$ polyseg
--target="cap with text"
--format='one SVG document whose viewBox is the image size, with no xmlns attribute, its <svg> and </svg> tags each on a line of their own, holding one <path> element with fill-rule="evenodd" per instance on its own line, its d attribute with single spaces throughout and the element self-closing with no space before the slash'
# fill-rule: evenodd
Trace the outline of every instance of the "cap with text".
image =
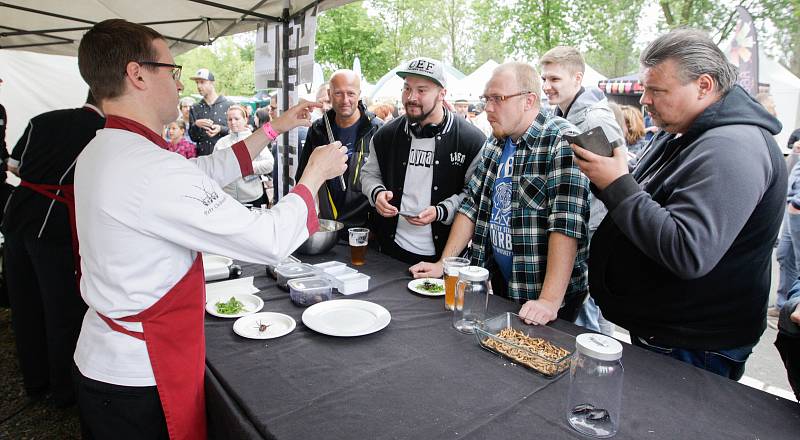
<svg viewBox="0 0 800 440">
<path fill-rule="evenodd" d="M 412 60 L 402 67 L 395 73 L 402 78 L 406 78 L 407 75 L 415 75 L 429 79 L 445 89 L 446 87 L 446 79 L 444 73 L 444 68 L 442 62 L 434 59 L 421 57 Z"/>
</svg>

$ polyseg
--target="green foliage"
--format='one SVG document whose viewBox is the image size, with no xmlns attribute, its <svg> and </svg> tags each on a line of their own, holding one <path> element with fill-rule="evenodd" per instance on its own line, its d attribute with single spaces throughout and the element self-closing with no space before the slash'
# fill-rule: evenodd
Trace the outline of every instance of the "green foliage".
<svg viewBox="0 0 800 440">
<path fill-rule="evenodd" d="M 638 68 L 638 51 L 635 46 L 638 29 L 638 13 L 644 4 L 644 0 L 620 0 L 616 2 L 596 3 L 590 8 L 586 8 L 582 17 L 582 27 L 593 37 L 583 42 L 587 49 L 584 54 L 586 62 L 607 77 L 617 77 L 635 72 Z"/>
<path fill-rule="evenodd" d="M 256 92 L 254 81 L 254 43 L 252 39 L 241 45 L 234 41 L 234 37 L 224 37 L 217 40 L 212 47 L 205 46 L 196 48 L 176 57 L 176 63 L 183 66 L 182 81 L 185 87 L 182 95 L 190 95 L 196 93 L 196 88 L 193 82 L 189 79 L 199 68 L 209 68 L 215 76 L 215 86 L 218 93 L 228 96 L 251 96 Z"/>
<path fill-rule="evenodd" d="M 368 81 L 374 82 L 395 66 L 394 59 L 390 53 L 390 49 L 386 42 L 386 34 L 383 24 L 377 19 L 369 16 L 362 2 L 357 2 L 327 11 L 321 14 L 318 20 L 316 40 L 317 44 L 315 56 L 316 60 L 325 67 L 327 78 L 333 70 L 344 68 L 351 68 L 356 55 L 361 60 L 362 73 Z"/>
</svg>

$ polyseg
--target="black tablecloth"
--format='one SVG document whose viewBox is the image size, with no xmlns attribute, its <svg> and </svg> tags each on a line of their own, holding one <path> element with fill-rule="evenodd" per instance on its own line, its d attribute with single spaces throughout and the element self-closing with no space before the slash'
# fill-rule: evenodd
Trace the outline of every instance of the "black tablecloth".
<svg viewBox="0 0 800 440">
<path fill-rule="evenodd" d="M 285 313 L 297 320 L 297 328 L 290 335 L 270 340 L 251 340 L 239 337 L 232 330 L 233 320 L 206 317 L 207 361 L 206 379 L 210 434 L 213 438 L 342 439 L 486 439 L 585 439 L 569 427 L 565 417 L 568 374 L 551 381 L 480 348 L 474 336 L 461 334 L 451 327 L 451 312 L 443 310 L 443 299 L 423 297 L 409 292 L 407 266 L 370 250 L 366 265 L 358 269 L 371 276 L 369 292 L 339 298 L 363 299 L 383 305 L 393 317 L 387 329 L 370 335 L 352 338 L 339 338 L 319 334 L 302 325 L 303 308 L 297 307 L 266 273 L 263 266 L 244 265 L 244 276 L 256 275 L 255 284 L 266 304 L 263 310 Z M 624 345 L 623 360 L 625 371 L 621 428 L 615 439 L 800 439 L 800 405 L 630 345 Z M 333 259 L 349 262 L 348 247 L 340 245 L 326 256 L 299 257 L 310 264 Z M 519 310 L 516 304 L 494 296 L 490 302 L 490 315 Z M 580 328 L 561 320 L 551 325 L 567 333 L 580 334 Z"/>
</svg>

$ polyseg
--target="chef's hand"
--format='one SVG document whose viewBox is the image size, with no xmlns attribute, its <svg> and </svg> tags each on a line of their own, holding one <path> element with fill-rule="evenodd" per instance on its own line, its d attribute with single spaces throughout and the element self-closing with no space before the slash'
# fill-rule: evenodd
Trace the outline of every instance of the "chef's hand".
<svg viewBox="0 0 800 440">
<path fill-rule="evenodd" d="M 443 273 L 443 264 L 440 262 L 433 263 L 425 262 L 420 262 L 410 267 L 409 271 L 415 279 L 418 278 L 438 278 L 442 277 Z"/>
<path fill-rule="evenodd" d="M 209 137 L 214 137 L 218 134 L 220 133 L 222 127 L 220 125 L 214 124 L 209 128 L 205 129 L 205 130 Z"/>
<path fill-rule="evenodd" d="M 790 315 L 790 320 L 799 325 L 800 325 L 800 304 L 798 304 L 795 308 L 795 309 Z"/>
<path fill-rule="evenodd" d="M 310 155 L 307 165 L 298 184 L 303 184 L 311 190 L 312 194 L 316 194 L 321 185 L 327 180 L 342 175 L 347 168 L 347 148 L 342 146 L 340 141 L 334 143 L 315 148 Z"/>
<path fill-rule="evenodd" d="M 424 226 L 431 223 L 436 220 L 436 208 L 432 206 L 429 206 L 418 214 L 417 216 L 403 216 L 407 221 L 413 225 L 420 226 Z"/>
<path fill-rule="evenodd" d="M 536 300 L 529 300 L 522 306 L 518 314 L 523 319 L 526 324 L 544 325 L 556 319 L 560 304 L 556 304 L 546 299 L 538 299 Z"/>
<path fill-rule="evenodd" d="M 575 162 L 581 170 L 599 190 L 603 190 L 618 178 L 629 173 L 628 168 L 627 149 L 622 147 L 614 148 L 612 157 L 601 156 L 593 153 L 575 144 L 571 144 L 574 154 Z"/>
<path fill-rule="evenodd" d="M 393 192 L 386 190 L 380 192 L 376 197 L 375 206 L 377 211 L 381 216 L 386 217 L 393 217 L 398 215 L 399 210 L 388 202 L 393 198 Z"/>
<path fill-rule="evenodd" d="M 308 101 L 301 99 L 298 104 L 294 105 L 279 116 L 271 120 L 272 128 L 279 133 L 284 133 L 296 127 L 303 126 L 310 127 L 311 123 L 310 116 L 315 108 L 322 107 L 322 103 Z"/>
<path fill-rule="evenodd" d="M 200 128 L 206 129 L 210 129 L 214 122 L 210 119 L 198 119 L 195 121 L 195 125 Z"/>
</svg>

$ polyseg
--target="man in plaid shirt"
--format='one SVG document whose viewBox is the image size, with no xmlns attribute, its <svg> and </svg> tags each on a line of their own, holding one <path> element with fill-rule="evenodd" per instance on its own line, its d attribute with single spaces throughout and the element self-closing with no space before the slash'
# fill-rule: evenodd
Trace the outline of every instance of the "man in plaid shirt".
<svg viewBox="0 0 800 440">
<path fill-rule="evenodd" d="M 533 67 L 525 63 L 511 62 L 499 66 L 488 83 L 482 98 L 494 134 L 484 146 L 479 166 L 467 186 L 466 197 L 457 215 L 441 258 L 455 256 L 462 252 L 471 239 L 472 264 L 487 267 L 492 274 L 493 293 L 524 302 L 519 314 L 529 323 L 545 324 L 558 318 L 574 321 L 580 306 L 587 294 L 587 234 L 589 182 L 574 163 L 571 149 L 563 134 L 578 132 L 568 121 L 540 111 L 540 77 Z M 442 260 L 436 263 L 420 263 L 409 268 L 415 278 L 442 276 Z"/>
</svg>

